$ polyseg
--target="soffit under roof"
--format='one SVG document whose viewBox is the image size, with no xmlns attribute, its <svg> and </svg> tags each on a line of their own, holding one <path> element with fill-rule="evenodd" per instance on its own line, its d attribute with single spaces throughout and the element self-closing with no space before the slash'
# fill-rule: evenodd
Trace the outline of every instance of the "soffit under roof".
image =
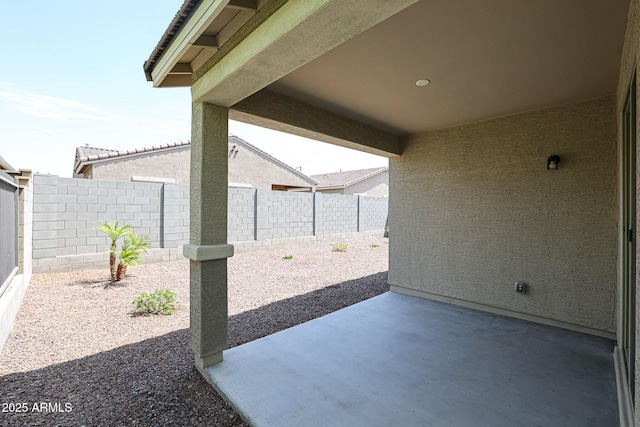
<svg viewBox="0 0 640 427">
<path fill-rule="evenodd" d="M 524 111 L 612 94 L 616 91 L 629 0 L 483 0 L 422 0 L 289 74 L 269 86 L 270 90 L 291 96 L 397 134 L 411 134 Z M 415 81 L 425 78 L 432 80 L 428 86 L 416 87 Z"/>
<path fill-rule="evenodd" d="M 287 95 L 399 135 L 416 133 L 615 93 L 617 85 L 629 0 L 454 0 L 422 0 L 297 69 L 269 86 L 270 90 Z M 221 44 L 226 40 L 266 4 L 269 0 L 231 0 L 210 24 L 197 34 L 204 41 L 190 42 L 172 65 L 166 76 L 155 79 L 159 86 L 191 86 L 193 72 L 216 52 L 218 48 L 205 46 L 208 42 Z M 431 84 L 416 88 L 415 81 L 423 78 L 431 79 Z M 150 75 L 155 66 L 154 55 L 144 68 Z M 196 7 L 200 1 L 188 0 L 183 7 Z M 178 32 L 179 26 L 168 30 L 170 35 Z"/>
<path fill-rule="evenodd" d="M 272 0 L 184 0 L 183 4 L 157 45 L 144 65 L 144 70 L 148 81 L 154 81 L 154 85 L 161 87 L 184 87 L 192 85 L 193 72 L 204 64 L 244 25 L 266 4 Z M 165 55 L 171 56 L 165 65 L 169 68 L 157 67 Z M 172 46 L 179 43 L 182 36 L 189 37 L 189 41 L 180 46 Z M 194 28 L 190 26 L 190 21 L 197 21 Z M 199 9 L 204 10 L 200 14 Z"/>
</svg>

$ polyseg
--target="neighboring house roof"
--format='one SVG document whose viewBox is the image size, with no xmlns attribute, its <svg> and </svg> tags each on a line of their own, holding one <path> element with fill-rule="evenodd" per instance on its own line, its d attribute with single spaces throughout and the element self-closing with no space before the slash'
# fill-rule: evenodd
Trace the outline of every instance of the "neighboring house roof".
<svg viewBox="0 0 640 427">
<path fill-rule="evenodd" d="M 98 155 L 107 153 L 111 153 L 118 152 L 118 150 L 101 148 L 87 146 L 81 146 L 76 148 L 76 154 L 82 158 L 87 158 L 90 156 Z"/>
<path fill-rule="evenodd" d="M 190 145 L 190 141 L 183 142 L 163 144 L 149 147 L 127 150 L 117 150 L 86 146 L 76 147 L 76 156 L 74 164 L 74 173 L 81 173 L 83 168 L 88 165 L 108 160 L 147 153 L 154 151 L 168 150 Z"/>
<path fill-rule="evenodd" d="M 169 150 L 173 150 L 184 147 L 190 148 L 190 141 L 183 142 L 164 144 L 143 148 L 127 150 L 116 150 L 85 146 L 76 147 L 76 156 L 74 166 L 74 173 L 78 174 L 82 172 L 85 167 L 92 164 L 152 152 L 160 152 Z M 312 185 L 318 185 L 317 181 L 256 147 L 244 140 L 234 135 L 229 135 L 229 143 L 240 145 L 250 150 L 280 167 L 285 169 Z"/>
<path fill-rule="evenodd" d="M 377 168 L 373 168 L 357 170 L 345 171 L 310 176 L 314 179 L 318 181 L 317 189 L 342 188 L 346 188 L 367 179 L 385 172 L 388 170 L 388 167 L 381 167 Z"/>
</svg>

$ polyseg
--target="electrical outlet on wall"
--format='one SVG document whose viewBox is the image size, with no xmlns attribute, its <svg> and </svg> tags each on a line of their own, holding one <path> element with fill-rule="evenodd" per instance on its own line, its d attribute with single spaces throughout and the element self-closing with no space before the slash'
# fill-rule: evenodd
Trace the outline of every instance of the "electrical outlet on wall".
<svg viewBox="0 0 640 427">
<path fill-rule="evenodd" d="M 515 282 L 515 291 L 521 293 L 525 293 L 526 291 L 526 284 L 523 282 Z"/>
</svg>

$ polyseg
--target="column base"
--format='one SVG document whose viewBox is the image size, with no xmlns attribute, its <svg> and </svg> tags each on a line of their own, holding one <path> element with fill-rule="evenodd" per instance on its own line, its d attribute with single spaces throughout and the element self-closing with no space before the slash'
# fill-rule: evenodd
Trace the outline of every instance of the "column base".
<svg viewBox="0 0 640 427">
<path fill-rule="evenodd" d="M 195 356 L 195 364 L 197 369 L 201 372 L 206 368 L 214 365 L 223 361 L 223 351 L 206 356 L 203 358 Z"/>
</svg>

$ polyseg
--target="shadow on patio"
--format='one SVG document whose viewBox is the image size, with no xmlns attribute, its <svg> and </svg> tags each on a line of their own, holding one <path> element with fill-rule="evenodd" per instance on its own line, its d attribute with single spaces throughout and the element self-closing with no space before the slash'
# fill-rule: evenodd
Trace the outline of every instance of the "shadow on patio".
<svg viewBox="0 0 640 427">
<path fill-rule="evenodd" d="M 612 340 L 391 292 L 379 296 L 298 326 L 226 351 L 224 361 L 205 370 L 217 388 L 248 421 L 257 426 L 547 426 L 618 426 Z"/>
</svg>

